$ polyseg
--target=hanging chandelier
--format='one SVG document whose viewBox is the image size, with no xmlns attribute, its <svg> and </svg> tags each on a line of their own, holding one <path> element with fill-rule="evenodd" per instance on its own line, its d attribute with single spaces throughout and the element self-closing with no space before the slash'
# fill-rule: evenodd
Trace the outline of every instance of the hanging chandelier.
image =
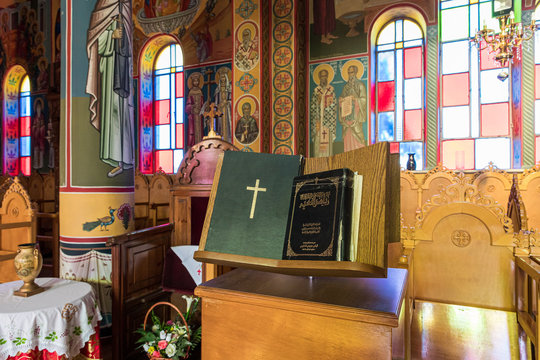
<svg viewBox="0 0 540 360">
<path fill-rule="evenodd" d="M 471 41 L 481 50 L 488 48 L 489 52 L 494 54 L 494 58 L 502 67 L 506 67 L 509 62 L 513 62 L 513 59 L 523 40 L 530 40 L 534 35 L 536 28 L 535 20 L 531 20 L 531 25 L 525 26 L 518 22 L 514 22 L 513 13 L 497 16 L 499 22 L 500 32 L 496 34 L 494 29 L 488 29 L 485 23 L 483 29 L 477 32 L 475 36 Z"/>
</svg>

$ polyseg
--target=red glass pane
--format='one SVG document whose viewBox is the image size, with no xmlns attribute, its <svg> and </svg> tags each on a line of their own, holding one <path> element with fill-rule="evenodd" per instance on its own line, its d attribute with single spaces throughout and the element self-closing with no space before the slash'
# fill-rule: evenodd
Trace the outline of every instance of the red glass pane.
<svg viewBox="0 0 540 360">
<path fill-rule="evenodd" d="M 443 75 L 442 83 L 443 101 L 443 106 L 469 105 L 469 73 L 461 73 L 459 74 Z"/>
<path fill-rule="evenodd" d="M 164 100 L 155 101 L 155 124 L 158 125 L 169 124 L 170 122 L 170 99 L 166 99 Z"/>
<path fill-rule="evenodd" d="M 535 147 L 535 159 L 536 163 L 540 162 L 540 136 L 538 136 L 537 138 L 536 136 Z"/>
<path fill-rule="evenodd" d="M 416 47 L 414 48 L 408 48 L 404 50 L 404 77 L 409 78 L 422 77 L 422 47 Z"/>
<path fill-rule="evenodd" d="M 480 66 L 481 70 L 492 69 L 497 68 L 501 68 L 501 67 L 499 63 L 495 61 L 495 53 L 490 53 L 489 51 L 489 47 L 486 47 L 486 48 L 480 51 Z M 485 46 L 485 43 L 483 42 L 482 46 Z"/>
<path fill-rule="evenodd" d="M 540 99 L 540 65 L 535 65 L 535 97 L 536 99 Z"/>
<path fill-rule="evenodd" d="M 406 110 L 404 113 L 404 140 L 422 140 L 422 112 L 421 108 L 416 110 Z"/>
<path fill-rule="evenodd" d="M 20 160 L 21 168 L 21 172 L 26 176 L 30 176 L 31 172 L 31 158 L 29 157 L 21 157 Z"/>
<path fill-rule="evenodd" d="M 442 161 L 443 165 L 451 169 L 465 170 L 470 169 L 474 169 L 475 166 L 474 161 L 474 140 L 469 139 L 467 140 L 454 140 L 442 141 L 441 146 Z"/>
<path fill-rule="evenodd" d="M 493 104 L 481 105 L 481 136 L 485 137 L 500 136 L 509 136 L 509 118 L 508 103 L 499 103 Z"/>
<path fill-rule="evenodd" d="M 393 111 L 395 107 L 395 84 L 393 80 L 388 82 L 378 82 L 378 112 Z"/>
<path fill-rule="evenodd" d="M 180 73 L 176 73 L 176 97 L 183 97 L 184 95 L 184 73 L 182 72 L 178 72 Z"/>
<path fill-rule="evenodd" d="M 390 153 L 399 153 L 400 151 L 400 147 L 398 142 L 393 142 L 391 143 L 390 144 Z"/>
<path fill-rule="evenodd" d="M 26 136 L 30 136 L 30 117 L 28 116 L 26 117 L 21 117 L 20 120 L 20 135 L 21 137 Z"/>
<path fill-rule="evenodd" d="M 173 171 L 173 151 L 171 150 L 162 150 L 160 151 L 156 151 L 156 169 L 157 171 L 160 167 L 165 173 L 172 173 Z"/>
<path fill-rule="evenodd" d="M 176 148 L 179 149 L 183 149 L 184 147 L 184 124 L 182 123 L 178 124 L 176 124 Z"/>
</svg>

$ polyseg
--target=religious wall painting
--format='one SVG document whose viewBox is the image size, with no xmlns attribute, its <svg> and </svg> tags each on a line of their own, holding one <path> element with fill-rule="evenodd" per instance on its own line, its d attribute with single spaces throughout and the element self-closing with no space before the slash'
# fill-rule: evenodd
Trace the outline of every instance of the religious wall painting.
<svg viewBox="0 0 540 360">
<path fill-rule="evenodd" d="M 361 58 L 345 59 L 319 64 L 310 64 L 310 88 L 309 121 L 310 156 L 316 157 L 321 156 L 329 156 L 346 151 L 352 150 L 367 145 L 368 118 L 367 69 L 368 60 L 366 56 Z"/>
<path fill-rule="evenodd" d="M 257 140 L 259 136 L 259 130 L 258 125 L 260 117 L 259 104 L 258 100 L 253 95 L 244 95 L 238 99 L 235 105 L 235 109 L 234 113 L 235 119 L 235 131 L 234 133 L 236 142 L 237 142 L 246 149 Z"/>
<path fill-rule="evenodd" d="M 244 21 L 239 27 L 236 32 L 237 35 L 235 41 L 235 64 L 238 69 L 244 72 L 248 72 L 254 68 L 259 62 L 259 37 L 257 25 L 252 21 Z"/>
<path fill-rule="evenodd" d="M 188 119 L 188 146 L 191 146 L 201 141 L 212 129 L 222 136 L 224 140 L 232 143 L 233 138 L 232 117 L 232 72 L 230 63 L 186 69 L 186 78 L 187 94 L 185 110 L 185 118 Z"/>
<path fill-rule="evenodd" d="M 31 159 L 32 169 L 41 173 L 47 173 L 55 167 L 54 152 L 54 134 L 52 120 L 47 104 L 46 98 L 42 96 L 37 96 L 33 98 L 31 129 L 31 142 L 32 146 L 31 155 Z"/>
<path fill-rule="evenodd" d="M 132 20 L 131 0 L 97 0 L 90 16 L 86 47 L 88 56 L 88 69 L 86 85 L 86 93 L 90 95 L 89 107 L 90 113 L 90 123 L 100 134 L 99 149 L 98 156 L 101 161 L 110 166 L 109 171 L 103 175 L 112 178 L 118 176 L 128 169 L 132 169 L 135 163 L 133 106 L 132 75 Z M 113 10 L 109 11 L 114 4 Z"/>
<path fill-rule="evenodd" d="M 364 29 L 365 2 L 354 0 L 310 0 L 309 5 L 309 49 L 310 59 L 314 60 L 339 57 L 354 54 L 367 53 L 367 35 Z"/>
</svg>

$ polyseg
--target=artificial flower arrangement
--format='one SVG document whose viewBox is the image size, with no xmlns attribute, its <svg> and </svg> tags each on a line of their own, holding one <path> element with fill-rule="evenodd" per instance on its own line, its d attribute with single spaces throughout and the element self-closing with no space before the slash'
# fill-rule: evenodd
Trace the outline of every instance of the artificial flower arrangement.
<svg viewBox="0 0 540 360">
<path fill-rule="evenodd" d="M 167 302 L 160 302 L 153 305 L 148 311 L 143 325 L 135 331 L 142 336 L 136 343 L 141 343 L 141 347 L 146 353 L 150 359 L 187 359 L 200 342 L 201 338 L 201 333 L 200 318 L 198 313 L 200 297 L 188 296 L 181 296 L 187 301 L 186 312 L 182 315 L 180 311 L 174 305 Z M 177 311 L 178 315 L 175 320 L 170 320 L 163 322 L 153 313 L 153 308 L 161 304 L 172 306 Z M 146 326 L 147 319 L 149 314 L 151 315 L 152 325 L 148 330 Z"/>
</svg>

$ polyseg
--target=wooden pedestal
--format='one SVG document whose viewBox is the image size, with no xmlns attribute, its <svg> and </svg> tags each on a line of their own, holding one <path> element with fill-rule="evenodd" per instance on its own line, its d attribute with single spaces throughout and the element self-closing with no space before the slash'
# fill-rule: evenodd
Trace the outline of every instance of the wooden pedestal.
<svg viewBox="0 0 540 360">
<path fill-rule="evenodd" d="M 262 359 L 310 359 L 376 359 L 409 358 L 409 321 L 406 291 L 407 287 L 407 271 L 403 269 L 388 269 L 388 278 L 348 278 L 295 276 L 238 269 L 196 287 L 195 294 L 202 297 L 202 360 L 223 359 L 247 360 Z"/>
</svg>

